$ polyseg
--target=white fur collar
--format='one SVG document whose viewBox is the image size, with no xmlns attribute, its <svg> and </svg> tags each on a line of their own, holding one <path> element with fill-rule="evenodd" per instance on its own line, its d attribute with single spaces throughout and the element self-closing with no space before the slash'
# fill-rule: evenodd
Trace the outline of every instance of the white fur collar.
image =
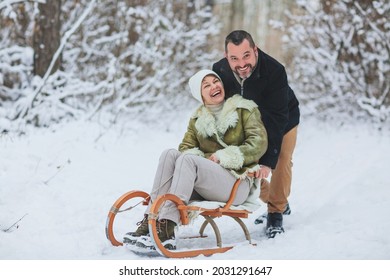
<svg viewBox="0 0 390 280">
<path fill-rule="evenodd" d="M 224 135 L 228 129 L 236 126 L 238 119 L 237 108 L 243 108 L 251 111 L 258 106 L 252 101 L 245 99 L 239 95 L 235 95 L 230 98 L 226 100 L 217 122 L 214 117 L 207 108 L 203 105 L 198 108 L 192 117 L 197 119 L 195 126 L 201 136 L 205 137 L 209 137 L 215 135 L 219 139 L 218 135 Z"/>
</svg>

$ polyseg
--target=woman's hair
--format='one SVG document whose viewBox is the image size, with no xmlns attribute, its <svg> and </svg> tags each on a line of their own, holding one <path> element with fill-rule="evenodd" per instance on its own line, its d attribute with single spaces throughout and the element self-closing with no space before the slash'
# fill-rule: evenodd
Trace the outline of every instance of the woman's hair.
<svg viewBox="0 0 390 280">
<path fill-rule="evenodd" d="M 247 39 L 249 43 L 251 48 L 255 48 L 255 44 L 251 35 L 247 32 L 243 30 L 235 30 L 228 35 L 225 40 L 225 52 L 227 52 L 227 45 L 230 43 L 232 43 L 237 46 L 238 45 L 239 45 L 244 41 L 242 40 Z"/>
</svg>

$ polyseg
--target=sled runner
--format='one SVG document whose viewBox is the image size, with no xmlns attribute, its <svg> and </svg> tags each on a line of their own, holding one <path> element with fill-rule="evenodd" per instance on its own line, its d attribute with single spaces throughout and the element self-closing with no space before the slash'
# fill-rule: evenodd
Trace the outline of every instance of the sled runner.
<svg viewBox="0 0 390 280">
<path fill-rule="evenodd" d="M 214 208 L 206 208 L 199 206 L 192 202 L 187 205 L 178 197 L 172 194 L 167 194 L 159 196 L 152 204 L 148 218 L 148 222 L 150 237 L 155 246 L 156 250 L 160 255 L 172 258 L 179 258 L 194 257 L 200 255 L 208 256 L 217 253 L 223 253 L 233 248 L 235 245 L 224 245 L 222 242 L 221 233 L 214 219 L 224 216 L 230 217 L 237 222 L 243 231 L 246 239 L 249 243 L 253 245 L 251 239 L 250 234 L 245 224 L 242 219 L 247 218 L 251 212 L 246 209 L 238 209 L 232 205 L 236 195 L 237 190 L 240 184 L 240 179 L 237 179 L 233 187 L 228 201 L 222 206 Z M 163 246 L 159 239 L 156 224 L 160 207 L 167 201 L 173 202 L 176 206 L 180 214 L 181 225 L 188 225 L 194 212 L 205 219 L 199 230 L 199 235 L 192 238 L 201 238 L 208 237 L 203 233 L 209 224 L 214 232 L 216 240 L 216 247 L 203 249 L 185 250 L 180 250 L 180 247 L 175 250 L 169 250 Z M 129 191 L 115 201 L 108 214 L 106 225 L 106 236 L 113 246 L 122 246 L 123 244 L 117 237 L 115 231 L 115 219 L 118 213 L 130 210 L 139 205 L 148 205 L 151 197 L 146 192 L 140 191 Z M 139 201 L 127 208 L 122 206 L 131 200 Z M 118 238 L 122 239 L 123 235 Z"/>
</svg>

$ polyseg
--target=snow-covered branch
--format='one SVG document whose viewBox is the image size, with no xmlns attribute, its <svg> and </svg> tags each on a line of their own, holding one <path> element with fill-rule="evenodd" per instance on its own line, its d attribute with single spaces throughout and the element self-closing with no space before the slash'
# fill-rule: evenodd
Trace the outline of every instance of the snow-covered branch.
<svg viewBox="0 0 390 280">
<path fill-rule="evenodd" d="M 369 116 L 373 121 L 383 122 L 390 117 L 390 53 L 389 49 L 390 27 L 387 23 L 387 16 L 390 12 L 390 5 L 388 1 L 380 0 L 372 2 L 364 2 L 364 9 L 361 1 L 321 1 L 325 7 L 319 7 L 315 10 L 307 6 L 308 0 L 300 0 L 299 3 L 302 7 L 302 11 L 296 14 L 288 13 L 292 23 L 286 28 L 288 32 L 287 48 L 296 50 L 293 56 L 292 71 L 291 75 L 293 84 L 302 102 L 310 106 L 311 112 L 328 118 L 333 115 L 337 117 L 341 113 L 346 114 L 353 118 Z"/>
<path fill-rule="evenodd" d="M 381 30 L 372 22 L 367 14 L 362 8 L 356 1 L 353 1 L 354 6 L 358 9 L 357 10 L 364 18 L 368 23 L 369 25 L 376 33 L 381 39 L 385 44 L 389 53 L 390 53 L 390 44 L 389 37 Z"/>
<path fill-rule="evenodd" d="M 11 5 L 14 4 L 22 2 L 35 2 L 43 4 L 47 3 L 46 2 L 46 0 L 3 0 L 0 4 L 0 10 L 1 10 L 6 7 Z"/>
<path fill-rule="evenodd" d="M 196 5 L 195 9 L 188 10 L 186 1 L 180 2 L 173 0 L 146 0 L 130 5 L 128 1 L 96 1 L 92 14 L 91 9 L 95 1 L 80 0 L 63 1 L 61 12 L 66 21 L 62 22 L 63 34 L 60 45 L 50 61 L 50 65 L 42 77 L 33 75 L 31 69 L 34 55 L 31 48 L 27 60 L 23 61 L 9 52 L 0 52 L 0 65 L 3 61 L 8 73 L 0 73 L 0 81 L 4 79 L 4 85 L 0 84 L 0 97 L 9 103 L 0 103 L 0 117 L 7 116 L 18 128 L 30 124 L 38 126 L 50 126 L 63 120 L 86 118 L 102 115 L 96 112 L 108 113 L 110 122 L 115 121 L 120 114 L 137 114 L 149 110 L 171 112 L 190 100 L 187 85 L 188 78 L 197 70 L 207 67 L 220 56 L 217 51 L 210 51 L 208 45 L 211 38 L 219 33 L 219 25 L 211 10 L 202 4 Z M 11 23 L 24 28 L 15 15 L 23 11 L 14 10 Z M 53 64 L 61 54 L 61 68 L 52 74 Z M 0 49 L 8 44 L 15 44 L 10 40 L 0 40 Z M 11 28 L 7 27 L 0 32 L 5 39 Z M 27 66 L 23 77 L 20 69 L 16 76 L 12 71 Z M 22 86 L 14 82 L 17 78 L 23 81 Z M 29 24 L 30 33 L 33 25 Z M 32 9 L 31 3 L 27 8 Z M 142 116 L 143 120 L 149 116 Z"/>
<path fill-rule="evenodd" d="M 59 47 L 55 53 L 47 70 L 41 82 L 41 85 L 36 89 L 34 93 L 26 98 L 24 106 L 21 106 L 21 111 L 17 113 L 18 118 L 23 118 L 27 114 L 29 109 L 33 106 L 33 103 L 37 96 L 41 91 L 51 73 L 54 66 L 70 37 L 80 26 L 87 16 L 92 10 L 97 0 L 92 0 L 87 7 L 83 13 L 75 23 L 72 28 L 67 31 L 62 38 Z"/>
</svg>

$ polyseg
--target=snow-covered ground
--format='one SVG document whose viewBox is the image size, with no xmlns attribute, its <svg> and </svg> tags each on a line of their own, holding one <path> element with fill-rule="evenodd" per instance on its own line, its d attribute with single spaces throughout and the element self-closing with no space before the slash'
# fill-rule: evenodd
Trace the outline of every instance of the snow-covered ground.
<svg viewBox="0 0 390 280">
<path fill-rule="evenodd" d="M 0 229 L 6 230 L 21 218 L 18 223 L 7 232 L 0 231 L 0 260 L 135 260 L 150 259 L 135 254 L 123 247 L 112 247 L 105 236 L 106 217 L 113 202 L 124 193 L 133 189 L 150 190 L 159 155 L 164 149 L 178 146 L 186 127 L 188 115 L 177 116 L 177 122 L 158 128 L 135 121 L 127 123 L 126 127 L 114 126 L 108 130 L 95 123 L 77 122 L 64 125 L 55 132 L 47 130 L 33 130 L 23 137 L 3 133 L 0 138 Z M 388 215 L 390 208 L 390 177 L 388 160 L 390 155 L 390 132 L 380 132 L 367 125 L 353 125 L 340 127 L 305 119 L 299 127 L 298 143 L 295 151 L 292 192 L 290 199 L 293 214 L 284 218 L 285 234 L 268 241 L 263 236 L 263 225 L 255 225 L 252 221 L 266 209 L 264 205 L 246 221 L 256 246 L 243 243 L 228 252 L 207 257 L 199 256 L 196 260 L 390 260 L 390 222 Z M 217 220 L 225 242 L 244 241 L 241 229 L 235 224 Z M 190 226 L 179 230 L 178 235 L 194 231 Z M 196 240 L 191 244 L 198 247 L 203 241 Z"/>
</svg>

